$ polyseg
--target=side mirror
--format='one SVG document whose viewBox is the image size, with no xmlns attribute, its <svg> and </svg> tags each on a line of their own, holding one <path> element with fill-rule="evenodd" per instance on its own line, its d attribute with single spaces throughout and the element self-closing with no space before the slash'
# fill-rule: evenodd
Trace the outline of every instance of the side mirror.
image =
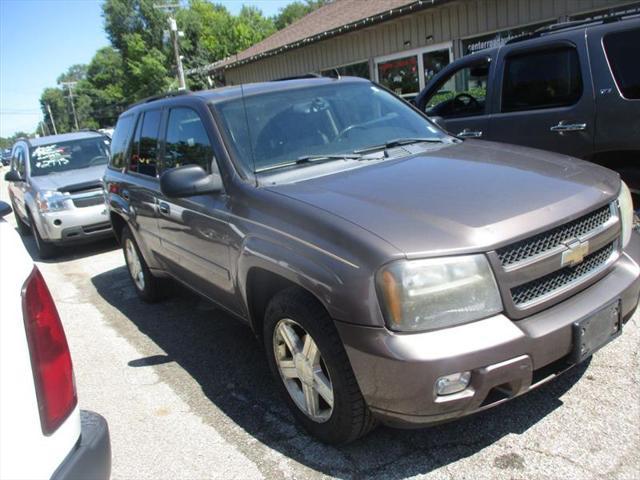
<svg viewBox="0 0 640 480">
<path fill-rule="evenodd" d="M 219 174 L 209 174 L 201 167 L 197 165 L 188 165 L 171 169 L 162 174 L 160 181 L 161 192 L 166 196 L 172 198 L 176 198 L 221 192 L 223 188 L 222 180 Z"/>
<path fill-rule="evenodd" d="M 14 170 L 9 170 L 5 175 L 4 179 L 8 182 L 18 182 L 23 181 L 23 179 L 18 172 Z"/>
<path fill-rule="evenodd" d="M 12 210 L 11 206 L 7 203 L 3 201 L 0 201 L 0 218 L 2 218 L 12 212 Z"/>
</svg>

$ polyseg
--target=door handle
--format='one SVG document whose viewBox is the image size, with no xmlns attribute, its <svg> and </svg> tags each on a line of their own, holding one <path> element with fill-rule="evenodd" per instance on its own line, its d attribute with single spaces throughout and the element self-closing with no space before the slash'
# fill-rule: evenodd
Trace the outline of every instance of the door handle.
<svg viewBox="0 0 640 480">
<path fill-rule="evenodd" d="M 555 132 L 562 134 L 566 132 L 581 131 L 585 130 L 588 124 L 584 123 L 565 123 L 564 121 L 560 121 L 557 125 L 550 127 L 550 131 Z"/>
<path fill-rule="evenodd" d="M 124 200 L 128 201 L 130 197 L 129 198 L 129 194 L 128 190 L 122 190 L 121 194 Z"/>
<path fill-rule="evenodd" d="M 167 215 L 170 213 L 170 209 L 169 204 L 168 204 L 164 202 L 160 202 L 159 205 L 159 210 L 161 214 Z"/>
<path fill-rule="evenodd" d="M 465 138 L 478 138 L 482 137 L 483 133 L 482 131 L 473 131 L 467 128 L 466 128 L 457 134 L 458 137 Z"/>
</svg>

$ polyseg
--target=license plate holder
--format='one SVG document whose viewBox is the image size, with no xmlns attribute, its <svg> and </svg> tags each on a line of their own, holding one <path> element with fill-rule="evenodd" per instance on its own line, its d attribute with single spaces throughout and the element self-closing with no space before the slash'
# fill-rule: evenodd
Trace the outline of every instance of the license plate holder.
<svg viewBox="0 0 640 480">
<path fill-rule="evenodd" d="M 622 328 L 620 300 L 616 300 L 594 313 L 580 320 L 573 323 L 572 328 L 573 342 L 572 363 L 579 363 L 583 361 L 612 340 L 621 334 Z"/>
</svg>

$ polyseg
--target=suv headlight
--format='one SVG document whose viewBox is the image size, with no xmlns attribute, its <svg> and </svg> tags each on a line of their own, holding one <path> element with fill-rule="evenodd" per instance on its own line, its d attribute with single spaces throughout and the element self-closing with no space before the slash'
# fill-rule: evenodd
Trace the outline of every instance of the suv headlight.
<svg viewBox="0 0 640 480">
<path fill-rule="evenodd" d="M 41 191 L 36 194 L 36 201 L 39 211 L 43 213 L 64 210 L 70 208 L 69 201 L 70 203 L 70 198 L 58 191 Z"/>
<path fill-rule="evenodd" d="M 485 255 L 468 255 L 430 259 L 393 262 L 383 267 L 376 275 L 376 283 L 387 325 L 390 329 L 400 331 L 422 331 L 452 326 L 484 318 L 502 312 L 502 304 L 496 282 Z"/>
<path fill-rule="evenodd" d="M 618 204 L 622 230 L 622 244 L 623 248 L 627 246 L 631 238 L 631 234 L 633 229 L 633 221 L 634 211 L 631 193 L 624 181 L 621 181 L 621 189 L 617 200 Z"/>
</svg>

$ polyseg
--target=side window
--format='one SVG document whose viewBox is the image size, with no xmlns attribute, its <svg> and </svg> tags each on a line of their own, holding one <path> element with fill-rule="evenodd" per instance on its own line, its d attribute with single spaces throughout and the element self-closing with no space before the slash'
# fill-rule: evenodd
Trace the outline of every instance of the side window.
<svg viewBox="0 0 640 480">
<path fill-rule="evenodd" d="M 143 118 L 139 121 L 132 147 L 131 158 L 129 169 L 130 171 L 154 177 L 157 175 L 158 136 L 161 117 L 161 110 L 153 110 L 145 112 Z"/>
<path fill-rule="evenodd" d="M 640 99 L 640 63 L 638 60 L 638 47 L 640 44 L 640 28 L 619 32 L 615 32 L 608 34 L 603 38 L 603 42 L 608 61 L 617 85 L 623 96 L 628 99 Z"/>
<path fill-rule="evenodd" d="M 481 115 L 485 114 L 489 65 L 489 60 L 484 60 L 457 70 L 442 80 L 437 92 L 426 102 L 426 113 L 433 116 L 439 116 L 445 118 L 451 118 Z"/>
<path fill-rule="evenodd" d="M 114 168 L 121 169 L 125 166 L 126 150 L 132 135 L 134 124 L 134 115 L 130 115 L 125 117 L 121 117 L 118 121 L 116 125 L 111 144 L 111 161 L 110 165 Z"/>
<path fill-rule="evenodd" d="M 579 100 L 582 94 L 582 82 L 578 55 L 575 48 L 566 47 L 552 50 L 540 51 L 507 57 L 505 64 L 502 97 L 502 112 L 507 112 L 536 109 L 560 107 L 573 105 Z"/>
<path fill-rule="evenodd" d="M 25 174 L 25 157 L 24 148 L 20 145 L 15 147 L 13 158 L 14 156 L 13 165 L 13 169 L 20 174 L 20 176 L 24 178 Z"/>
<path fill-rule="evenodd" d="M 210 164 L 214 158 L 213 150 L 200 116 L 194 110 L 187 108 L 174 108 L 170 110 L 167 124 L 164 163 L 164 169 L 172 168 L 190 164 L 197 164 L 207 171 L 210 171 Z"/>
</svg>

